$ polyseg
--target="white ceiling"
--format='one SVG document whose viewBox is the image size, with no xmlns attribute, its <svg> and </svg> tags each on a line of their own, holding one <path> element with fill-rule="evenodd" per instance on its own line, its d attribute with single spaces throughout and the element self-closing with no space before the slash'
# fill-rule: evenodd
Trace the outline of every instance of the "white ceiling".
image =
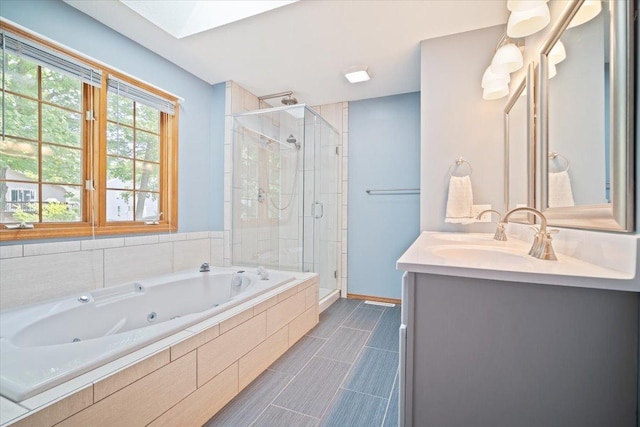
<svg viewBox="0 0 640 427">
<path fill-rule="evenodd" d="M 420 41 L 427 39 L 506 23 L 508 16 L 505 0 L 304 0 L 242 20 L 180 39 L 173 37 L 119 1 L 81 0 L 63 0 L 69 4 L 211 84 L 233 80 L 258 96 L 291 90 L 300 102 L 313 105 L 370 98 L 418 91 L 420 83 Z M 367 66 L 372 77 L 367 83 L 349 84 L 343 74 L 350 66 Z M 491 58 L 494 46 L 487 46 L 487 63 Z M 451 55 L 466 55 L 462 50 Z"/>
</svg>

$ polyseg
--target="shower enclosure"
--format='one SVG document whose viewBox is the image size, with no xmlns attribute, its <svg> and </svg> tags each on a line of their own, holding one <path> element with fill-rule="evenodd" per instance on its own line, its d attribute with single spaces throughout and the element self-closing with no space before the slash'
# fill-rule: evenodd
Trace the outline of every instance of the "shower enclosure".
<svg viewBox="0 0 640 427">
<path fill-rule="evenodd" d="M 232 265 L 255 266 L 293 271 L 318 272 L 320 279 L 320 300 L 339 291 L 337 282 L 339 183 L 338 178 L 339 158 L 338 154 L 339 132 L 318 114 L 304 104 L 259 110 L 237 114 L 233 118 L 232 240 Z"/>
</svg>

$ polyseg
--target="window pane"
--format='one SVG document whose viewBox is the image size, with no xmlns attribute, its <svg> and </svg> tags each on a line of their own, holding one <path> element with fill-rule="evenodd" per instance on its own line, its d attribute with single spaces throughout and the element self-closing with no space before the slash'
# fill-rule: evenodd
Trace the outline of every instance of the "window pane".
<svg viewBox="0 0 640 427">
<path fill-rule="evenodd" d="M 107 118 L 112 121 L 124 124 L 133 125 L 133 101 L 125 97 L 109 92 L 107 98 Z"/>
<path fill-rule="evenodd" d="M 42 161 L 42 180 L 46 182 L 74 184 L 82 184 L 82 167 L 83 163 L 81 150 L 50 145 L 48 144 L 43 144 L 42 151 L 43 158 Z"/>
<path fill-rule="evenodd" d="M 43 202 L 42 206 L 43 212 L 43 222 L 77 222 L 81 220 L 81 208 L 82 186 L 69 186 L 49 185 L 45 184 L 42 188 L 43 194 Z"/>
<path fill-rule="evenodd" d="M 138 129 L 142 129 L 157 133 L 160 133 L 160 111 L 156 110 L 155 108 L 149 107 L 143 104 L 136 104 L 136 126 Z"/>
<path fill-rule="evenodd" d="M 38 136 L 38 102 L 17 96 L 5 93 L 5 102 L 4 119 L 5 131 L 7 135 L 26 138 L 28 139 L 37 140 Z"/>
<path fill-rule="evenodd" d="M 159 191 L 159 165 L 154 163 L 144 162 L 136 162 L 136 190 L 142 190 Z"/>
<path fill-rule="evenodd" d="M 61 106 L 77 111 L 81 111 L 82 95 L 82 82 L 77 79 L 42 67 L 42 99 Z"/>
<path fill-rule="evenodd" d="M 147 132 L 140 131 L 136 131 L 136 158 L 142 160 L 148 160 L 158 162 L 159 158 L 160 142 L 159 135 L 155 135 Z"/>
<path fill-rule="evenodd" d="M 68 146 L 79 147 L 81 146 L 82 117 L 80 113 L 75 113 L 59 108 L 42 104 L 42 140 Z"/>
<path fill-rule="evenodd" d="M 0 223 L 31 222 L 39 222 L 38 209 L 38 189 L 37 184 L 11 181 L 6 181 L 1 183 L 5 185 L 6 192 L 0 198 Z"/>
<path fill-rule="evenodd" d="M 141 221 L 145 221 L 156 220 L 160 219 L 159 216 L 159 198 L 157 193 L 142 192 L 138 192 L 135 194 L 136 200 L 136 220 Z"/>
<path fill-rule="evenodd" d="M 7 90 L 15 92 L 34 98 L 38 98 L 37 66 L 35 63 L 25 60 L 11 53 L 6 52 L 7 61 L 6 65 L 5 86 Z"/>
<path fill-rule="evenodd" d="M 121 126 L 114 123 L 107 123 L 107 153 L 113 155 L 133 158 L 133 129 L 129 127 Z"/>
<path fill-rule="evenodd" d="M 129 221 L 133 220 L 133 209 L 134 197 L 132 191 L 107 190 L 107 221 Z"/>
<path fill-rule="evenodd" d="M 107 188 L 132 189 L 133 187 L 133 162 L 132 160 L 108 156 L 107 163 Z"/>
<path fill-rule="evenodd" d="M 3 175 L 0 178 L 19 180 L 38 181 L 38 144 L 22 141 L 6 139 L 0 141 L 0 171 Z"/>
</svg>

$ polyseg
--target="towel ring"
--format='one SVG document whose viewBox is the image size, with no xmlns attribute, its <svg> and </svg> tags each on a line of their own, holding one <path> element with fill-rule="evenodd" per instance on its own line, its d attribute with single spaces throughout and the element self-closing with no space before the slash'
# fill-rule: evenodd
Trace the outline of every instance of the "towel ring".
<svg viewBox="0 0 640 427">
<path fill-rule="evenodd" d="M 565 165 L 565 166 L 555 173 L 563 172 L 569 170 L 570 163 L 568 159 L 566 157 L 559 153 L 555 152 L 549 152 L 548 157 L 550 161 L 564 161 Z"/>
<path fill-rule="evenodd" d="M 460 157 L 455 160 L 454 164 L 451 165 L 448 171 L 448 172 L 451 177 L 456 176 L 462 177 L 465 176 L 470 176 L 472 173 L 472 167 L 470 163 L 466 160 L 465 160 L 461 157 Z M 458 169 L 460 167 L 465 163 L 468 165 L 468 169 L 469 169 L 468 173 L 464 175 L 454 175 L 454 174 Z"/>
</svg>

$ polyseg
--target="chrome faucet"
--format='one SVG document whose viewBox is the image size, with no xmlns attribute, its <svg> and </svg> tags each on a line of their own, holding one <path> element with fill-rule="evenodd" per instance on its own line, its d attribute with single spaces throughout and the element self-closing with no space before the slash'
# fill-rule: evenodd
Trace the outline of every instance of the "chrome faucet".
<svg viewBox="0 0 640 427">
<path fill-rule="evenodd" d="M 477 216 L 476 219 L 480 220 L 482 216 L 486 213 L 494 213 L 498 215 L 498 221 L 496 230 L 493 239 L 500 241 L 506 241 L 507 239 L 505 231 L 505 224 L 502 220 L 502 214 L 498 211 L 491 209 L 481 211 Z"/>
<path fill-rule="evenodd" d="M 199 272 L 206 272 L 210 271 L 210 267 L 209 263 L 205 262 L 200 266 Z"/>
<path fill-rule="evenodd" d="M 502 220 L 502 221 L 505 226 L 508 222 L 509 218 L 513 213 L 520 212 L 528 212 L 536 216 L 540 219 L 540 228 L 535 235 L 533 244 L 529 252 L 529 255 L 542 260 L 558 260 L 552 246 L 552 241 L 551 234 L 558 232 L 558 230 L 547 230 L 547 220 L 543 213 L 536 209 L 528 207 L 518 207 L 507 212 Z"/>
</svg>

